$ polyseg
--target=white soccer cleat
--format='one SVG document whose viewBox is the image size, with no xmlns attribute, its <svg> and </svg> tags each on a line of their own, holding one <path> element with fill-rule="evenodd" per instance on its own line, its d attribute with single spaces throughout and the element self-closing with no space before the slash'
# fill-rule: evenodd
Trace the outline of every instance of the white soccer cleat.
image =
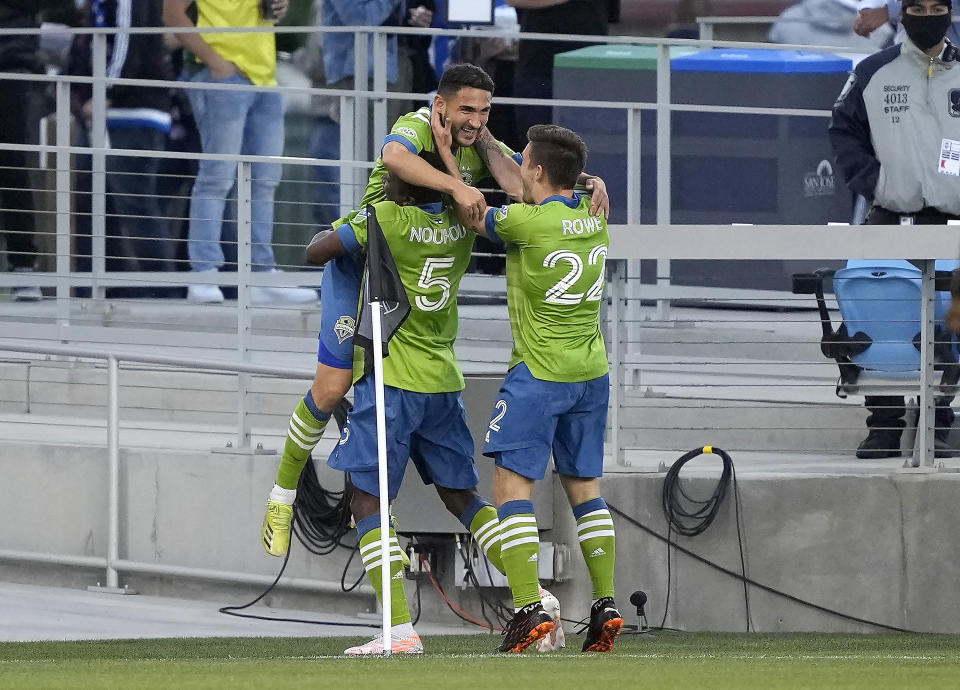
<svg viewBox="0 0 960 690">
<path fill-rule="evenodd" d="M 393 654 L 423 654 L 423 648 L 422 641 L 416 631 L 404 636 L 391 635 L 392 639 L 391 650 Z M 382 633 L 378 633 L 374 638 L 365 644 L 344 650 L 345 655 L 359 656 L 383 654 L 384 649 Z"/>
<path fill-rule="evenodd" d="M 552 618 L 555 624 L 553 630 L 547 635 L 539 640 L 537 646 L 538 652 L 550 652 L 559 650 L 565 648 L 565 637 L 560 614 L 560 605 L 558 599 L 551 593 L 547 590 L 540 587 L 541 603 L 544 609 Z"/>
</svg>

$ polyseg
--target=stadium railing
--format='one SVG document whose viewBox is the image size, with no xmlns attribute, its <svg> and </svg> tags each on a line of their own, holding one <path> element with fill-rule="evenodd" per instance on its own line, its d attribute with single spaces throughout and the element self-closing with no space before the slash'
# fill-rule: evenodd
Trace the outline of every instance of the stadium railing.
<svg viewBox="0 0 960 690">
<path fill-rule="evenodd" d="M 286 86 L 272 88 L 290 97 L 331 96 L 339 99 L 343 115 L 339 160 L 284 157 L 268 159 L 294 169 L 321 165 L 340 169 L 340 212 L 354 206 L 369 170 L 367 124 L 372 114 L 374 140 L 386 134 L 388 100 L 422 100 L 425 94 L 389 92 L 386 87 L 386 41 L 392 34 L 530 40 L 575 40 L 581 43 L 652 45 L 657 51 L 657 96 L 654 102 L 497 98 L 497 103 L 520 106 L 537 105 L 627 113 L 626 156 L 627 194 L 627 224 L 613 229 L 615 239 L 610 255 L 612 308 L 608 316 L 611 358 L 614 375 L 610 444 L 614 458 L 623 458 L 622 403 L 629 377 L 637 378 L 644 349 L 641 322 L 677 323 L 671 304 L 680 299 L 746 305 L 759 301 L 757 291 L 730 289 L 705 290 L 671 284 L 670 260 L 698 258 L 846 259 L 875 257 L 879 251 L 894 257 L 954 258 L 951 234 L 942 229 L 913 229 L 907 238 L 899 226 L 841 230 L 817 226 L 765 226 L 728 228 L 671 225 L 671 112 L 696 112 L 828 118 L 828 110 L 676 104 L 671 97 L 670 50 L 671 45 L 781 49 L 786 46 L 697 40 L 640 39 L 636 37 L 529 34 L 495 31 L 406 29 L 385 27 L 276 27 L 277 33 L 346 32 L 355 35 L 355 74 L 368 74 L 366 44 L 374 45 L 372 87 L 360 78 L 352 91 Z M 163 159 L 196 160 L 216 156 L 175 152 L 149 152 L 108 149 L 104 140 L 107 84 L 123 84 L 153 87 L 262 90 L 267 88 L 120 79 L 106 77 L 106 38 L 111 29 L 76 29 L 93 35 L 93 77 L 7 74 L 1 77 L 53 83 L 56 96 L 56 129 L 53 143 L 0 145 L 55 158 L 56 178 L 52 190 L 54 198 L 56 270 L 29 274 L 0 273 L 0 287 L 55 285 L 54 311 L 48 318 L 35 314 L 8 317 L 17 328 L 4 330 L 4 341 L 91 344 L 107 342 L 184 352 L 199 347 L 216 349 L 225 361 L 248 362 L 256 355 L 296 354 L 312 349 L 311 338 L 286 334 L 276 327 L 255 328 L 250 285 L 294 286 L 316 284 L 316 272 L 297 270 L 267 274 L 250 271 L 250 186 L 252 165 L 262 159 L 251 156 L 227 157 L 240 163 L 236 196 L 238 212 L 237 274 L 219 273 L 216 283 L 237 288 L 234 331 L 180 328 L 174 323 L 145 323 L 149 328 L 113 327 L 105 337 L 103 313 L 95 313 L 109 286 L 178 286 L 211 281 L 189 273 L 142 273 L 106 271 L 105 188 L 104 172 L 106 156 L 152 156 Z M 92 264 L 90 273 L 71 270 L 71 156 L 90 155 L 92 163 Z M 656 112 L 656 226 L 640 226 L 640 191 L 641 113 Z M 70 146 L 69 110 L 71 86 L 83 83 L 92 84 L 92 147 Z M 640 259 L 657 259 L 656 284 L 642 284 L 639 275 Z M 787 294 L 764 291 L 762 302 L 796 307 L 801 300 Z M 932 444 L 924 443 L 933 428 L 928 418 L 920 449 L 925 465 L 933 466 Z M 76 288 L 89 288 L 93 299 L 78 315 L 78 305 L 87 305 L 72 294 Z M 304 315 L 302 308 L 274 307 L 271 312 Z M 189 30 L 135 29 L 131 33 L 177 33 Z M 489 368 L 497 369 L 503 361 L 480 353 Z M 654 316 L 642 312 L 643 302 L 656 301 Z M 310 224 L 305 222 L 301 242 L 309 238 Z M 241 409 L 248 393 L 241 385 L 239 396 Z M 932 367 L 932 354 L 925 352 L 925 366 Z M 237 437 L 249 439 L 241 424 Z M 917 244 L 921 231 L 928 243 Z"/>
</svg>

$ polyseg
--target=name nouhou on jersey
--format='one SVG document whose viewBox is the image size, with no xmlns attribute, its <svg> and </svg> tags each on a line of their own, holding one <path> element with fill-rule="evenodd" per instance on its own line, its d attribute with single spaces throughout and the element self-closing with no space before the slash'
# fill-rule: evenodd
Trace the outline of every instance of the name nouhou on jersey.
<svg viewBox="0 0 960 690">
<path fill-rule="evenodd" d="M 451 227 L 442 228 L 422 227 L 411 227 L 408 239 L 411 242 L 440 245 L 452 242 L 457 242 L 468 236 L 468 230 L 461 225 L 458 224 Z"/>
</svg>

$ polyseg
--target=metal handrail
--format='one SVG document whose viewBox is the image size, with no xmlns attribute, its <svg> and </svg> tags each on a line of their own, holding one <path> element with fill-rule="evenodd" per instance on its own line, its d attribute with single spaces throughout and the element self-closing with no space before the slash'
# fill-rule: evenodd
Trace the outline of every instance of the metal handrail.
<svg viewBox="0 0 960 690">
<path fill-rule="evenodd" d="M 0 560 L 105 568 L 105 587 L 118 590 L 119 572 L 167 575 L 225 582 L 262 585 L 274 582 L 273 576 L 133 561 L 119 558 L 120 519 L 119 514 L 120 495 L 119 450 L 119 363 L 123 361 L 174 366 L 186 369 L 224 371 L 240 374 L 255 374 L 310 379 L 314 375 L 311 370 L 255 364 L 241 361 L 212 360 L 144 354 L 116 349 L 67 347 L 63 346 L 0 342 L 0 351 L 25 353 L 77 358 L 106 360 L 108 369 L 107 422 L 108 478 L 108 519 L 107 554 L 103 557 L 69 555 L 0 549 Z M 339 582 L 294 578 L 282 580 L 282 587 L 333 594 L 343 594 L 344 590 Z M 363 584 L 350 591 L 367 596 L 373 594 L 373 587 Z"/>
</svg>

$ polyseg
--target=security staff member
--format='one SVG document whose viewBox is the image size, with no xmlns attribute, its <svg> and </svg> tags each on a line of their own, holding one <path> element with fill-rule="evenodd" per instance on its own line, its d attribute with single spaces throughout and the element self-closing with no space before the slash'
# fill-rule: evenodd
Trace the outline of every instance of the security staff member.
<svg viewBox="0 0 960 690">
<path fill-rule="evenodd" d="M 951 25 L 951 0 L 903 0 L 900 20 L 907 34 L 904 42 L 869 56 L 857 65 L 834 106 L 829 132 L 834 154 L 850 189 L 872 203 L 866 224 L 944 224 L 960 216 L 960 50 L 944 38 Z M 864 401 L 871 414 L 867 420 L 869 433 L 857 450 L 857 457 L 873 459 L 899 456 L 905 410 L 902 396 L 867 396 Z M 935 446 L 937 457 L 951 454 L 946 440 L 955 416 L 949 406 L 952 398 L 937 399 Z"/>
</svg>

